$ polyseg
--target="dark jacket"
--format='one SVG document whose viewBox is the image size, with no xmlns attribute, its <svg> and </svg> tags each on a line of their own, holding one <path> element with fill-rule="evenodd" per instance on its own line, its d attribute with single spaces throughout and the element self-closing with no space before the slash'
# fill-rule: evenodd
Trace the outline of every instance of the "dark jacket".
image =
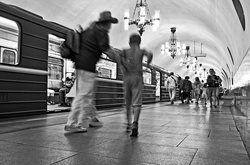
<svg viewBox="0 0 250 165">
<path fill-rule="evenodd" d="M 100 30 L 96 24 L 95 24 L 84 31 L 80 36 L 80 51 L 78 55 L 76 55 L 75 60 L 75 65 L 76 69 L 80 69 L 95 73 L 96 65 L 96 64 L 98 61 L 103 52 L 104 52 L 110 48 L 109 43 L 109 37 L 107 32 L 105 31 Z"/>
</svg>

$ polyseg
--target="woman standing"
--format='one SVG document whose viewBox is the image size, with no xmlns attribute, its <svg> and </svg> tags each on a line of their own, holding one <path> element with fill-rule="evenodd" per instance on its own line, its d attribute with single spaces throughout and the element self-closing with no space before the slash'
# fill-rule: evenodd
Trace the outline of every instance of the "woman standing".
<svg viewBox="0 0 250 165">
<path fill-rule="evenodd" d="M 196 100 L 196 104 L 198 104 L 198 102 L 200 95 L 201 87 L 202 85 L 200 80 L 199 77 L 195 77 L 195 80 L 193 84 L 194 94 Z"/>
</svg>

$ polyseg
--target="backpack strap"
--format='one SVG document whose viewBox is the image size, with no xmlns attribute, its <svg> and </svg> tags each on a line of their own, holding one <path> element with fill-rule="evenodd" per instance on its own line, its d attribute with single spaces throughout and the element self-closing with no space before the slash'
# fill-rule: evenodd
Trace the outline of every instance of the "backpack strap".
<svg viewBox="0 0 250 165">
<path fill-rule="evenodd" d="M 175 83 L 175 87 L 177 87 L 177 83 L 175 79 L 171 76 L 170 77 L 174 80 Z"/>
</svg>

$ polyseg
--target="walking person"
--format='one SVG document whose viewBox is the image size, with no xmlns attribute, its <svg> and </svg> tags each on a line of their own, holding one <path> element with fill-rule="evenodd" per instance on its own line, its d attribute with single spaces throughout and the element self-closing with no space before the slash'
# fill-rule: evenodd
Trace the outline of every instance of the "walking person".
<svg viewBox="0 0 250 165">
<path fill-rule="evenodd" d="M 201 98 L 203 99 L 205 106 L 207 104 L 208 96 L 208 95 L 207 92 L 208 94 L 207 87 L 208 86 L 207 83 L 203 83 L 205 81 L 202 80 L 202 88 L 201 86 L 202 91 Z"/>
<path fill-rule="evenodd" d="M 85 31 L 80 34 L 80 47 L 79 54 L 75 56 L 76 80 L 76 97 L 73 99 L 71 111 L 69 114 L 67 122 L 64 129 L 65 131 L 80 132 L 86 132 L 88 126 L 102 126 L 102 122 L 97 119 L 96 109 L 93 102 L 93 93 L 95 85 L 95 81 L 96 73 L 95 74 L 96 65 L 102 53 L 104 53 L 110 57 L 114 57 L 116 52 L 110 48 L 109 42 L 109 38 L 108 33 L 111 28 L 111 23 L 115 24 L 118 23 L 118 19 L 112 17 L 110 11 L 105 11 L 101 13 L 98 21 L 92 23 Z"/>
<path fill-rule="evenodd" d="M 195 102 L 198 106 L 199 103 L 198 102 L 200 97 L 201 87 L 202 85 L 200 80 L 199 77 L 195 77 L 195 80 L 193 84 L 194 93 L 195 101 Z"/>
<path fill-rule="evenodd" d="M 208 90 L 208 94 L 210 101 L 210 107 L 214 107 L 213 106 L 216 108 L 219 104 L 219 88 L 220 84 L 222 81 L 220 77 L 216 75 L 214 69 L 210 68 L 212 69 L 209 69 L 209 72 L 210 76 L 209 74 L 207 78 Z"/>
<path fill-rule="evenodd" d="M 175 77 L 173 72 L 172 71 L 166 81 L 167 85 L 167 88 L 169 92 L 169 96 L 170 98 L 171 104 L 174 104 L 175 94 L 176 96 L 177 81 L 178 81 L 176 77 Z"/>
<path fill-rule="evenodd" d="M 184 91 L 183 92 L 183 100 L 185 100 L 185 103 L 189 104 L 190 103 L 192 87 L 192 83 L 189 79 L 189 76 L 186 76 L 182 83 L 180 87 L 180 90 Z"/>
<path fill-rule="evenodd" d="M 120 60 L 121 65 L 122 69 L 124 82 L 125 92 L 126 112 L 128 125 L 127 130 L 128 132 L 130 129 L 132 118 L 132 114 L 131 110 L 133 107 L 134 120 L 133 118 L 132 128 L 132 132 L 130 136 L 138 136 L 138 123 L 140 115 L 142 103 L 143 85 L 143 78 L 142 65 L 143 57 L 147 55 L 147 62 L 148 68 L 151 62 L 154 54 L 144 49 L 140 49 L 141 37 L 137 34 L 132 34 L 129 39 L 129 43 L 130 47 L 129 49 L 124 49 L 121 55 Z"/>
</svg>

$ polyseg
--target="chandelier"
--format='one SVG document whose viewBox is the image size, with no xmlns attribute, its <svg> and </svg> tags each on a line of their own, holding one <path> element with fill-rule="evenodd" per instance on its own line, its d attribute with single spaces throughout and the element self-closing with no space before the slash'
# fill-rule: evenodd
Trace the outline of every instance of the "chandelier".
<svg viewBox="0 0 250 165">
<path fill-rule="evenodd" d="M 162 54 L 166 53 L 173 58 L 175 58 L 176 55 L 180 55 L 181 54 L 181 50 L 180 41 L 179 43 L 175 34 L 176 30 L 176 28 L 174 27 L 171 28 L 171 33 L 172 33 L 170 37 L 169 42 L 166 42 L 164 46 L 163 44 L 161 47 L 161 52 Z"/>
<path fill-rule="evenodd" d="M 180 66 L 186 65 L 187 68 L 189 68 L 189 66 L 191 62 L 190 63 L 191 57 L 191 55 L 189 49 L 190 51 L 190 46 L 185 46 L 187 47 L 183 50 L 184 54 L 184 57 L 180 59 Z M 192 62 L 195 63 L 196 63 L 196 59 Z"/>
<path fill-rule="evenodd" d="M 159 25 L 160 17 L 160 11 L 155 11 L 155 15 L 153 19 L 151 17 L 150 13 L 146 0 L 137 0 L 137 1 L 132 18 L 131 20 L 129 17 L 129 10 L 126 10 L 125 14 L 124 12 L 124 29 L 128 31 L 129 25 L 133 25 L 133 24 L 137 26 L 137 29 L 140 35 L 142 35 L 145 30 L 145 26 L 148 25 L 152 25 L 153 29 L 153 31 L 156 31 L 156 29 Z M 135 16 L 135 12 L 136 13 L 138 14 L 136 18 Z"/>
<path fill-rule="evenodd" d="M 190 50 L 190 46 L 185 46 L 185 44 L 183 44 L 183 51 L 184 57 L 180 59 L 180 66 L 185 65 L 186 65 L 187 69 L 189 68 L 192 63 L 194 67 L 193 71 L 194 70 L 195 71 L 196 69 L 194 68 L 198 68 L 197 65 L 197 61 L 198 57 L 206 57 L 206 54 L 204 53 L 202 53 L 202 42 L 201 45 L 201 53 L 196 54 L 195 51 L 195 40 L 194 43 L 194 55 L 191 55 Z M 202 65 L 203 64 L 200 64 L 200 68 Z M 190 59 L 193 58 L 192 60 Z M 191 67 L 190 69 L 192 70 Z"/>
</svg>

